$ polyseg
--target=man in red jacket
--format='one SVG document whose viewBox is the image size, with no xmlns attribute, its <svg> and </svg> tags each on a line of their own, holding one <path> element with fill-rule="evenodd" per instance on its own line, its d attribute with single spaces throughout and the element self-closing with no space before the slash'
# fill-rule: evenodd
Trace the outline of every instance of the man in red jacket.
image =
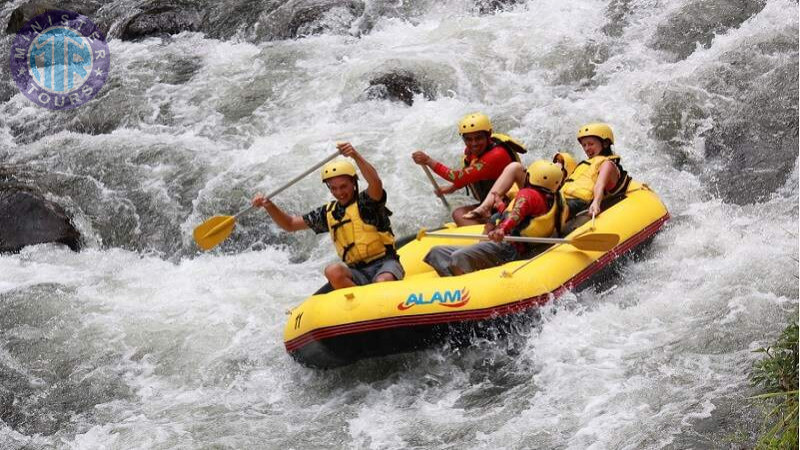
<svg viewBox="0 0 800 450">
<path fill-rule="evenodd" d="M 507 165 L 520 159 L 514 151 L 497 139 L 493 139 L 491 122 L 488 116 L 480 113 L 472 113 L 467 115 L 459 122 L 458 129 L 465 144 L 463 163 L 463 169 L 453 169 L 434 159 L 421 150 L 413 152 L 412 157 L 415 163 L 428 166 L 439 176 L 452 183 L 451 185 L 440 189 L 439 194 L 448 194 L 467 186 L 478 202 L 482 202 L 488 194 L 494 182 L 500 175 Z M 484 223 L 482 218 L 465 218 L 464 215 L 478 205 L 469 205 L 455 209 L 452 214 L 453 219 L 458 226 L 470 225 Z M 519 151 L 524 153 L 524 148 Z"/>
</svg>

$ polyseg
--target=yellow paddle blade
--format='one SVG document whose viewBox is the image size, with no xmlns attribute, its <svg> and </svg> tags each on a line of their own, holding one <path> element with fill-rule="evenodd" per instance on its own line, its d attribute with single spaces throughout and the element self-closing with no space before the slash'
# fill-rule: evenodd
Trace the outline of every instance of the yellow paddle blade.
<svg viewBox="0 0 800 450">
<path fill-rule="evenodd" d="M 215 216 L 196 227 L 193 233 L 194 238 L 198 246 L 203 250 L 208 250 L 214 247 L 227 238 L 233 230 L 235 223 L 235 216 Z"/>
<path fill-rule="evenodd" d="M 619 235 L 608 233 L 591 233 L 570 239 L 570 244 L 577 248 L 577 249 L 589 251 L 609 251 L 617 245 L 619 241 Z"/>
</svg>

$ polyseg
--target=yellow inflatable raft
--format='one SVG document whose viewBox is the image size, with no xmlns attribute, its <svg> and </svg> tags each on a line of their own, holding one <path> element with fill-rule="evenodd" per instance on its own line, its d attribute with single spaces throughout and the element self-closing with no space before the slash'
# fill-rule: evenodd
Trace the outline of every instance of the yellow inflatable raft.
<svg viewBox="0 0 800 450">
<path fill-rule="evenodd" d="M 468 337 L 497 334 L 496 327 L 530 315 L 531 310 L 587 282 L 598 271 L 652 237 L 669 218 L 669 213 L 655 193 L 645 185 L 632 181 L 625 195 L 596 218 L 594 231 L 589 222 L 575 229 L 567 238 L 595 232 L 619 234 L 619 243 L 609 251 L 582 251 L 567 243 L 553 245 L 516 272 L 527 261 L 516 261 L 497 267 L 454 277 L 439 277 L 433 269 L 421 260 L 434 245 L 471 245 L 478 240 L 430 237 L 412 241 L 397 250 L 407 275 L 404 280 L 343 289 L 311 296 L 293 310 L 283 332 L 286 351 L 301 364 L 323 368 L 341 366 L 363 358 L 403 352 L 429 347 L 449 340 L 458 342 Z M 481 233 L 482 226 L 442 229 L 446 233 Z"/>
</svg>

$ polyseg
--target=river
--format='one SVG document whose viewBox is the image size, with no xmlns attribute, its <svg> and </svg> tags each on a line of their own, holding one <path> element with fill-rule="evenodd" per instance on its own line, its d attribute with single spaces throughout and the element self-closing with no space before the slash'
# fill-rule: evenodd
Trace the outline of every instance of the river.
<svg viewBox="0 0 800 450">
<path fill-rule="evenodd" d="M 3 62 L 0 92 L 0 160 L 68 209 L 84 238 L 84 249 L 78 253 L 53 245 L 37 245 L 0 259 L 0 448 L 132 449 L 137 448 L 604 449 L 750 448 L 762 421 L 748 377 L 759 347 L 769 344 L 798 313 L 798 4 L 791 1 L 534 0 L 514 2 L 434 1 L 340 2 L 299 27 L 244 0 L 214 2 L 219 27 L 123 41 L 117 11 L 133 10 L 143 2 L 115 0 L 89 17 L 111 22 L 108 44 L 112 57 L 107 84 L 94 100 L 74 110 L 52 111 L 38 107 L 18 92 Z M 496 129 L 527 144 L 526 163 L 563 150 L 582 155 L 574 134 L 581 123 L 599 120 L 612 124 L 626 170 L 659 193 L 673 217 L 641 256 L 620 266 L 611 281 L 568 294 L 542 309 L 541 322 L 508 338 L 369 360 L 324 372 L 299 366 L 286 353 L 281 339 L 287 311 L 323 284 L 322 268 L 336 257 L 327 235 L 283 233 L 261 210 L 241 218 L 231 238 L 212 252 L 200 253 L 191 238 L 192 228 L 211 216 L 243 210 L 255 193 L 272 190 L 332 152 L 336 141 L 351 141 L 378 170 L 384 182 L 396 235 L 406 235 L 442 223 L 448 216 L 410 155 L 417 148 L 455 166 L 461 149 L 455 123 L 472 110 L 489 113 Z M 299 215 L 330 199 L 316 173 L 276 197 L 275 203 Z M 409 104 L 386 97 L 386 88 L 369 82 L 387 74 L 411 74 L 416 84 Z M 0 4 L 0 24 L 24 1 Z M 265 29 L 296 28 L 297 37 L 272 36 Z M 2 52 L 7 56 L 13 35 L 2 35 Z M 451 202 L 465 205 L 469 198 L 459 193 Z"/>
</svg>

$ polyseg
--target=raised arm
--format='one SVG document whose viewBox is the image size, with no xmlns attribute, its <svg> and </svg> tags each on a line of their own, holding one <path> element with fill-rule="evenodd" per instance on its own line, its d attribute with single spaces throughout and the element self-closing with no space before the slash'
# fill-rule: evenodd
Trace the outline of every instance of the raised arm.
<svg viewBox="0 0 800 450">
<path fill-rule="evenodd" d="M 342 155 L 353 159 L 358 167 L 365 180 L 368 184 L 367 193 L 371 199 L 378 201 L 382 199 L 383 195 L 383 190 L 382 181 L 376 169 L 347 141 L 342 143 L 337 143 L 337 147 Z"/>
</svg>

